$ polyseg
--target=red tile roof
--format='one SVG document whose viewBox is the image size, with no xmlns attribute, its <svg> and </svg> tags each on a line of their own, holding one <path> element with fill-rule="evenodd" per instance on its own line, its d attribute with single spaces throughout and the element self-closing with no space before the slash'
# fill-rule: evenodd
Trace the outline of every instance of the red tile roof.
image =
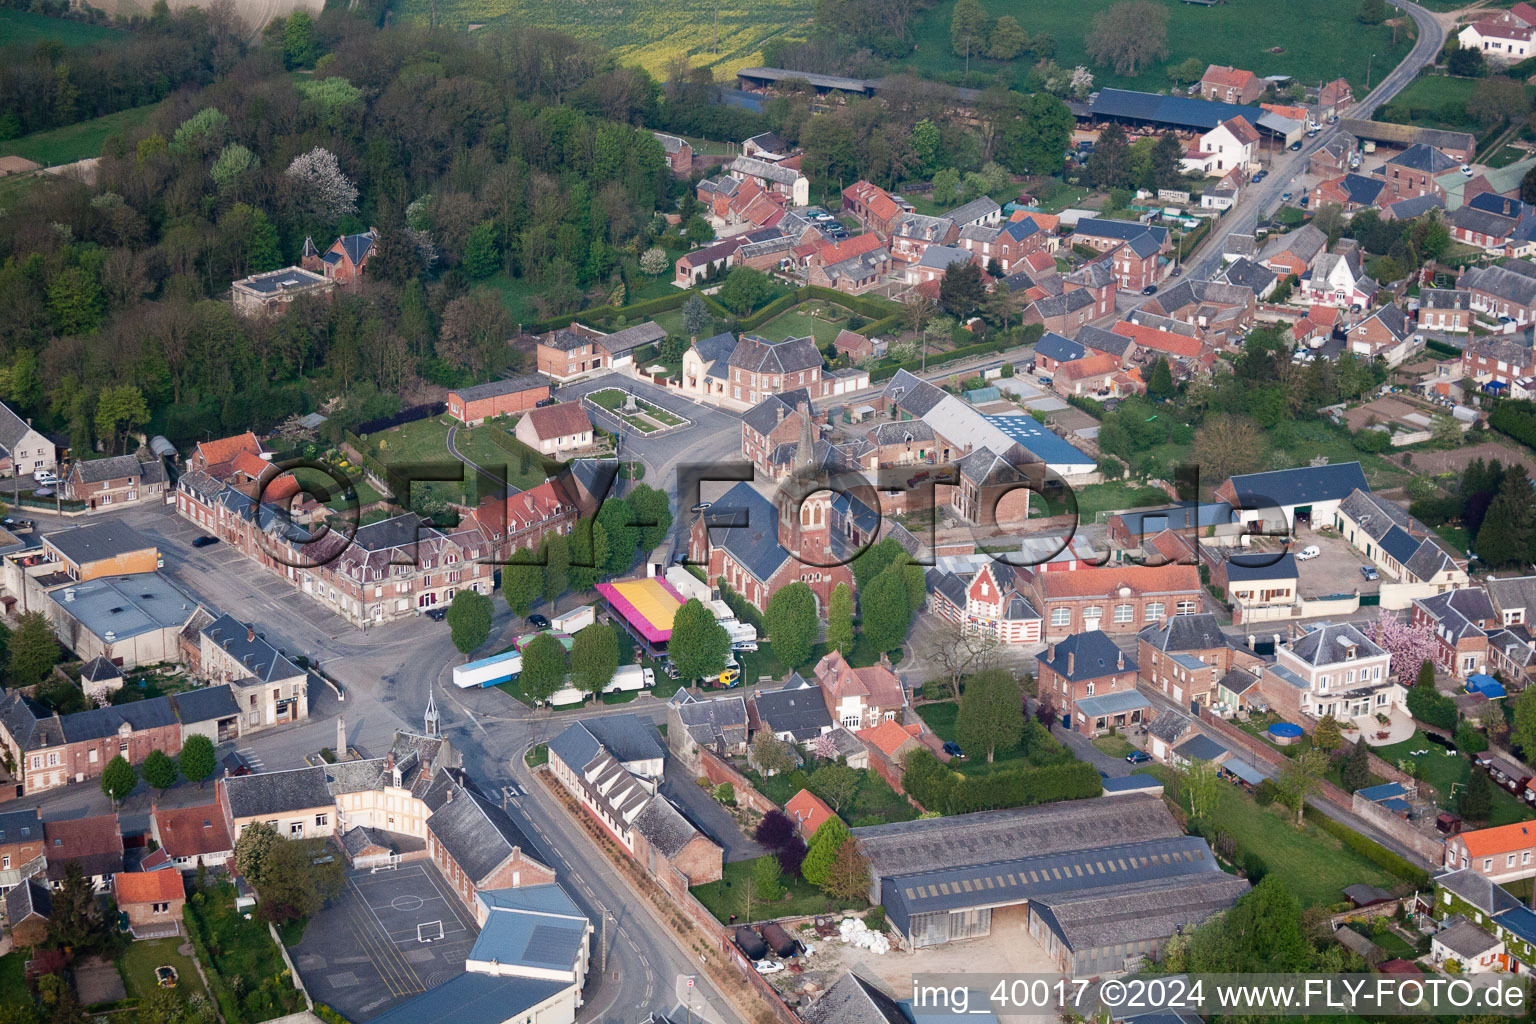
<svg viewBox="0 0 1536 1024">
<path fill-rule="evenodd" d="M 1536 847 L 1536 822 L 1517 822 L 1511 824 L 1459 833 L 1458 837 L 1465 845 L 1468 853 L 1473 857 L 1494 856 Z"/>
<path fill-rule="evenodd" d="M 1240 144 L 1251 145 L 1259 140 L 1259 134 L 1256 129 L 1246 118 L 1239 116 L 1230 119 L 1222 123 L 1221 127 L 1225 127 L 1237 140 Z"/>
<path fill-rule="evenodd" d="M 1109 374 L 1120 368 L 1121 364 L 1119 358 L 1108 354 L 1095 354 L 1060 364 L 1057 368 L 1057 374 L 1071 380 L 1077 380 Z"/>
<path fill-rule="evenodd" d="M 197 453 L 208 467 L 233 462 L 239 453 L 248 452 L 258 455 L 262 451 L 261 446 L 254 433 L 248 431 L 242 434 L 200 443 L 196 447 Z"/>
<path fill-rule="evenodd" d="M 834 701 L 842 697 L 863 695 L 870 706 L 890 708 L 903 706 L 905 700 L 901 681 L 893 671 L 881 665 L 857 669 L 850 667 L 839 651 L 832 651 L 817 664 L 815 673 L 824 690 Z"/>
<path fill-rule="evenodd" d="M 1261 109 L 1295 120 L 1305 121 L 1311 118 L 1311 112 L 1307 107 L 1301 106 L 1261 103 Z"/>
<path fill-rule="evenodd" d="M 1230 66 L 1211 65 L 1208 66 L 1207 70 L 1201 80 L 1202 84 L 1210 84 L 1222 87 L 1244 88 L 1256 78 L 1255 73 Z"/>
<path fill-rule="evenodd" d="M 1529 25 L 1536 26 L 1536 8 L 1529 3 L 1522 0 L 1522 2 L 1515 4 L 1508 12 L 1523 21 Z"/>
<path fill-rule="evenodd" d="M 881 248 L 883 243 L 873 232 L 867 232 L 823 248 L 817 256 L 823 266 L 829 266 Z"/>
<path fill-rule="evenodd" d="M 1199 594 L 1201 587 L 1197 568 L 1192 565 L 1166 565 L 1162 566 L 1135 566 L 1092 568 L 1082 568 L 1067 572 L 1049 572 L 1037 574 L 1036 584 L 1043 598 L 1052 599 L 1109 596 L 1124 586 L 1142 594 Z"/>
<path fill-rule="evenodd" d="M 1200 358 L 1203 347 L 1199 340 L 1164 331 L 1144 325 L 1121 321 L 1114 325 L 1111 332 L 1133 339 L 1138 346 L 1192 359 Z"/>
<path fill-rule="evenodd" d="M 785 813 L 797 823 L 803 835 L 808 839 L 813 836 L 821 824 L 835 816 L 833 810 L 817 796 L 802 788 L 785 805 Z"/>
<path fill-rule="evenodd" d="M 156 831 L 163 849 L 172 857 L 193 857 L 232 851 L 233 843 L 217 802 L 204 805 L 172 809 L 156 808 L 153 813 Z"/>
<path fill-rule="evenodd" d="M 544 440 L 570 436 L 592 431 L 592 426 L 589 417 L 578 402 L 565 402 L 532 410 L 527 414 L 537 438 Z"/>
<path fill-rule="evenodd" d="M 855 735 L 868 746 L 877 749 L 889 759 L 895 759 L 905 745 L 909 743 L 917 742 L 916 737 L 904 727 L 896 723 L 894 719 L 885 719 L 877 726 L 856 731 Z"/>
<path fill-rule="evenodd" d="M 157 870 L 115 874 L 113 882 L 117 905 L 169 902 L 186 898 L 182 875 L 176 870 Z"/>
<path fill-rule="evenodd" d="M 50 880 L 62 879 L 68 862 L 79 860 L 86 877 L 115 873 L 122 868 L 123 844 L 119 821 L 114 813 L 89 817 L 43 823 Z"/>
<path fill-rule="evenodd" d="M 1352 97 L 1352 87 L 1345 79 L 1339 78 L 1322 86 L 1319 92 L 1320 102 L 1325 105 L 1333 105 L 1346 96 Z M 1516 9 L 1520 6 L 1529 6 L 1521 3 Z"/>
<path fill-rule="evenodd" d="M 847 188 L 844 194 L 860 201 L 872 215 L 883 220 L 890 220 L 903 210 L 886 191 L 866 181 L 860 181 Z"/>
</svg>

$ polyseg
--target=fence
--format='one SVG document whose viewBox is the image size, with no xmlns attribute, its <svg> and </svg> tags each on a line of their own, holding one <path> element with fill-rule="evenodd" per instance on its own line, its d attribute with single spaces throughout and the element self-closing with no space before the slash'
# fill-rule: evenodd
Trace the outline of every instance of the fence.
<svg viewBox="0 0 1536 1024">
<path fill-rule="evenodd" d="M 701 748 L 699 755 L 701 773 L 714 787 L 726 782 L 732 785 L 738 803 L 761 815 L 771 810 L 777 810 L 778 806 L 763 795 L 739 772 L 713 752 Z"/>
<path fill-rule="evenodd" d="M 314 1003 L 298 971 L 273 924 L 268 921 L 268 929 L 275 946 L 287 968 L 295 989 L 303 996 L 307 1009 L 312 1012 L 314 1008 Z"/>
</svg>

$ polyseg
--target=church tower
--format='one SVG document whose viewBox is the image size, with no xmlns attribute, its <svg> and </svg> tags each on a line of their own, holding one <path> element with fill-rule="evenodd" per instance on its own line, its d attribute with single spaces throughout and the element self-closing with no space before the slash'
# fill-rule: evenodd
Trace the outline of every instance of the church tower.
<svg viewBox="0 0 1536 1024">
<path fill-rule="evenodd" d="M 806 494 L 805 489 L 815 486 L 815 428 L 809 403 L 802 403 L 797 411 L 801 418 L 799 439 L 796 450 L 793 471 L 786 485 L 777 491 L 778 530 L 780 545 L 809 565 L 827 565 L 831 563 L 830 542 L 831 491 L 819 490 Z M 799 502 L 795 499 L 805 493 L 805 501 Z"/>
</svg>

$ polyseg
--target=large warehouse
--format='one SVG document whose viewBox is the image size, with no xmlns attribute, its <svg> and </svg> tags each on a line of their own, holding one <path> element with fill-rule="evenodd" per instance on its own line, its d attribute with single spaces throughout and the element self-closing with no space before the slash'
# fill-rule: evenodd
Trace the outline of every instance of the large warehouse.
<svg viewBox="0 0 1536 1024">
<path fill-rule="evenodd" d="M 1249 884 L 1221 870 L 1205 840 L 1185 835 L 1159 797 L 1135 794 L 857 828 L 852 831 L 871 866 L 871 900 L 884 905 L 889 923 L 914 947 L 990 935 L 1010 927 L 1026 928 L 1068 973 L 1118 973 L 1135 956 L 1152 956 L 1169 937 L 1232 905 Z"/>
</svg>

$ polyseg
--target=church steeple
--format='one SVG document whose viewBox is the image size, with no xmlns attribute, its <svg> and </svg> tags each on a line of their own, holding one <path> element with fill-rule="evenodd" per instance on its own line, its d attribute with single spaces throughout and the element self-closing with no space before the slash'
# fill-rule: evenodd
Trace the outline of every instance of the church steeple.
<svg viewBox="0 0 1536 1024">
<path fill-rule="evenodd" d="M 815 449 L 815 431 L 810 403 L 802 401 L 797 410 L 801 418 L 799 437 L 794 462 L 795 471 L 809 471 L 814 467 Z"/>
<path fill-rule="evenodd" d="M 435 699 L 432 691 L 429 686 L 429 697 L 424 716 L 424 734 L 429 737 L 437 738 L 441 736 L 440 716 L 435 704 Z"/>
</svg>

